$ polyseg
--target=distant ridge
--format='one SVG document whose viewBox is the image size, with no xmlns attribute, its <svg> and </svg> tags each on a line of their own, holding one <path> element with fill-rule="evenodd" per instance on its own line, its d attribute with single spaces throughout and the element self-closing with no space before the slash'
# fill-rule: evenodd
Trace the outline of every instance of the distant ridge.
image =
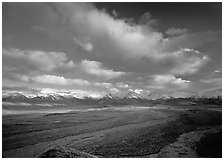
<svg viewBox="0 0 224 160">
<path fill-rule="evenodd" d="M 222 91 L 223 90 L 219 88 L 219 89 L 208 90 L 203 92 L 197 93 L 192 93 L 188 95 L 186 95 L 183 93 L 179 91 L 174 92 L 174 91 L 171 92 L 161 93 L 154 91 L 150 93 L 137 93 L 133 91 L 130 91 L 123 94 L 114 94 L 110 93 L 104 96 L 96 98 L 97 97 L 92 97 L 89 95 L 84 95 L 73 93 L 69 94 L 67 91 L 66 95 L 59 93 L 54 93 L 46 92 L 48 93 L 43 93 L 40 91 L 32 91 L 31 93 L 18 91 L 19 92 L 13 91 L 4 91 L 3 89 L 2 100 L 4 102 L 17 103 L 24 103 L 22 102 L 34 104 L 39 103 L 64 104 L 83 105 L 139 105 L 139 104 L 143 105 L 147 105 L 153 102 L 153 101 L 157 102 L 168 101 L 175 99 L 183 98 L 193 100 L 198 100 L 202 98 L 208 99 L 211 98 L 217 98 L 221 99 Z"/>
</svg>

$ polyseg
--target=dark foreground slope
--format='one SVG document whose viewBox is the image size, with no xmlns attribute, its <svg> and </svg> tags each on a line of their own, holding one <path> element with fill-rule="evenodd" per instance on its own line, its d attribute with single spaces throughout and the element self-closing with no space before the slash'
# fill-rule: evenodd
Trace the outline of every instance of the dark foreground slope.
<svg viewBox="0 0 224 160">
<path fill-rule="evenodd" d="M 53 148 L 48 150 L 45 152 L 37 156 L 37 158 L 96 158 L 98 157 L 87 153 L 76 150 L 72 148 L 69 148 L 61 146 L 57 146 Z"/>
<path fill-rule="evenodd" d="M 180 105 L 175 106 L 165 105 L 158 105 L 153 107 L 142 107 L 138 106 L 134 107 L 128 106 L 124 107 L 99 110 L 91 110 L 83 112 L 76 112 L 49 114 L 17 115 L 11 115 L 3 116 L 3 157 L 36 157 L 57 146 L 62 146 L 75 149 L 98 157 L 149 157 L 154 154 L 157 154 L 165 148 L 174 143 L 184 134 L 212 129 L 221 132 L 221 125 L 222 115 L 220 111 L 220 106 Z M 189 157 L 204 157 L 202 153 L 206 151 L 200 151 L 200 144 L 198 148 L 194 148 L 195 154 L 182 153 L 172 154 L 159 154 L 164 157 Z M 221 141 L 221 136 L 217 136 L 217 140 Z M 213 157 L 212 154 L 205 157 Z M 216 157 L 221 155 L 219 152 Z"/>
</svg>

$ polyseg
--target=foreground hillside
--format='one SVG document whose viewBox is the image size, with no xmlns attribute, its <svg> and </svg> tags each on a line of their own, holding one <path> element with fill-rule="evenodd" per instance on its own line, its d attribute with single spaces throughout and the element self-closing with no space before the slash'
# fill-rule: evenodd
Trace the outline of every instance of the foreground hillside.
<svg viewBox="0 0 224 160">
<path fill-rule="evenodd" d="M 100 157 L 221 157 L 221 144 L 216 144 L 216 149 L 214 152 L 214 145 L 209 143 L 215 139 L 221 143 L 221 121 L 222 117 L 221 110 L 221 106 L 216 104 L 187 103 L 183 101 L 183 103 L 172 101 L 166 104 L 162 103 L 156 103 L 152 106 L 134 106 L 128 105 L 124 106 L 92 107 L 88 106 L 85 110 L 75 110 L 64 113 L 43 112 L 39 113 L 13 114 L 9 114 L 3 115 L 2 125 L 3 129 L 2 141 L 3 145 L 3 157 L 36 157 L 57 146 L 69 148 L 95 156 Z M 192 139 L 192 146 L 186 149 L 186 144 L 183 139 L 179 144 L 181 137 L 193 133 L 198 138 Z M 185 149 L 176 150 L 175 154 L 171 154 L 176 147 L 170 147 L 177 144 Z M 192 149 L 188 152 L 189 148 Z"/>
</svg>

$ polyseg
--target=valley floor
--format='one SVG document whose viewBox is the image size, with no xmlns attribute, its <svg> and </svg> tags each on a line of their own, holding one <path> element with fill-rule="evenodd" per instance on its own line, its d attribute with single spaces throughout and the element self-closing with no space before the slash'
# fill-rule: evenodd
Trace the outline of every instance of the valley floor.
<svg viewBox="0 0 224 160">
<path fill-rule="evenodd" d="M 180 106 L 159 105 L 152 107 L 143 106 L 141 107 L 136 106 L 110 107 L 102 109 L 91 108 L 84 110 L 75 110 L 65 113 L 46 113 L 42 112 L 38 113 L 20 114 L 4 114 L 2 123 L 3 131 L 2 135 L 3 157 L 36 157 L 45 151 L 56 146 L 64 146 L 86 152 L 99 157 L 177 157 L 221 157 L 221 143 L 217 143 L 215 151 L 213 141 L 222 142 L 221 129 L 222 131 L 222 119 L 221 106 Z"/>
</svg>

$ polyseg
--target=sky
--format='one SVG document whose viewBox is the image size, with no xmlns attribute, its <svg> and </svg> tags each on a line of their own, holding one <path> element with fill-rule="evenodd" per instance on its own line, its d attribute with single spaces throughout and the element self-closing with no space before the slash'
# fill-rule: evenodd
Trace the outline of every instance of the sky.
<svg viewBox="0 0 224 160">
<path fill-rule="evenodd" d="M 138 92 L 156 90 L 166 90 L 192 92 L 197 92 L 217 88 L 221 88 L 222 84 L 222 13 L 222 7 L 221 3 L 197 3 L 189 2 L 185 3 L 163 2 L 157 3 L 153 2 L 127 3 L 129 2 L 120 3 L 116 2 L 98 3 L 27 3 L 3 2 L 2 7 L 2 81 L 3 87 L 8 86 L 36 88 L 51 88 L 57 90 L 76 90 L 98 94 L 113 93 L 118 93 L 133 90 Z"/>
</svg>

